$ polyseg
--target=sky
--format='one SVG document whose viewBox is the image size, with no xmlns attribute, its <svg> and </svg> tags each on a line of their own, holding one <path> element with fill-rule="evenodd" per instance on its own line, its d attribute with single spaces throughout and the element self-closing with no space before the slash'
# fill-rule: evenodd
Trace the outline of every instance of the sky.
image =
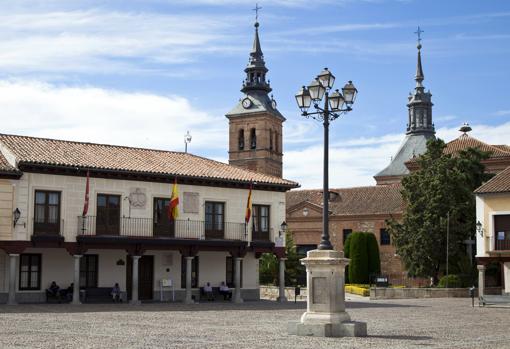
<svg viewBox="0 0 510 349">
<path fill-rule="evenodd" d="M 254 35 L 254 1 L 236 0 L 113 0 L 109 1 L 17 0 L 0 2 L 0 133 L 15 134 L 183 151 L 185 133 L 189 130 L 192 136 L 189 152 L 224 162 L 228 161 L 228 121 L 224 116 L 242 97 L 240 90 Z M 458 128 L 466 121 L 473 127 L 472 136 L 491 144 L 510 144 L 509 56 L 510 52 L 510 2 L 503 0 L 427 0 L 276 0 L 259 2 L 260 38 L 277 107 L 287 119 L 284 125 L 284 177 L 299 182 L 303 188 L 320 188 L 322 184 L 322 126 L 317 121 L 302 118 L 293 97 L 301 85 L 307 84 L 326 66 L 336 75 L 336 88 L 341 88 L 348 79 L 360 90 L 352 111 L 332 123 L 330 130 L 330 187 L 374 185 L 373 175 L 385 167 L 403 139 L 407 120 L 407 95 L 413 89 L 416 66 L 416 27 L 422 27 L 422 58 L 425 77 L 424 85 L 433 95 L 433 117 L 438 137 L 448 141 L 459 136 Z"/>
</svg>

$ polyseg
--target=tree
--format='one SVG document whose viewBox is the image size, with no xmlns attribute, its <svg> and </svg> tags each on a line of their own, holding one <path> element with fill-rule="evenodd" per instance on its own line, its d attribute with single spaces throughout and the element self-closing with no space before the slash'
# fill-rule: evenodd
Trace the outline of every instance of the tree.
<svg viewBox="0 0 510 349">
<path fill-rule="evenodd" d="M 349 267 L 349 282 L 356 284 L 364 284 L 368 283 L 369 273 L 368 264 L 368 256 L 367 241 L 366 234 L 361 232 L 354 232 L 350 235 L 351 239 L 350 242 L 349 253 L 351 261 Z"/>
<path fill-rule="evenodd" d="M 476 149 L 469 149 L 461 151 L 454 156 L 450 154 L 444 154 L 445 142 L 439 139 L 427 141 L 427 151 L 417 159 L 420 168 L 402 180 L 403 189 L 402 193 L 405 205 L 402 223 L 392 220 L 387 222 L 397 253 L 403 261 L 410 276 L 423 277 L 431 277 L 436 285 L 440 274 L 444 273 L 446 262 L 446 244 L 447 216 L 449 216 L 449 259 L 452 263 L 465 253 L 465 247 L 463 241 L 471 237 L 475 229 L 475 200 L 472 192 L 488 178 L 481 163 L 489 154 Z"/>
<path fill-rule="evenodd" d="M 296 247 L 293 240 L 291 231 L 286 231 L 286 238 L 285 251 L 287 260 L 285 262 L 285 284 L 289 286 L 296 285 L 300 274 L 304 273 L 304 267 L 300 262 L 301 256 L 297 254 Z M 279 273 L 279 262 L 276 256 L 271 253 L 263 253 L 259 262 L 259 279 L 261 284 L 270 284 L 275 285 L 278 283 Z"/>
<path fill-rule="evenodd" d="M 368 268 L 369 278 L 375 275 L 379 275 L 381 271 L 381 266 L 379 250 L 377 239 L 373 233 L 368 232 L 364 234 L 366 234 L 368 261 Z"/>
<path fill-rule="evenodd" d="M 295 286 L 297 283 L 299 275 L 302 273 L 305 267 L 301 265 L 300 260 L 301 256 L 297 255 L 296 247 L 290 230 L 287 230 L 286 235 L 285 247 L 286 251 L 286 257 L 287 259 L 285 263 L 286 270 L 285 275 L 285 284 L 289 286 Z"/>
<path fill-rule="evenodd" d="M 346 258 L 350 258 L 350 246 L 351 238 L 352 234 L 349 234 L 346 239 L 344 243 L 344 257 Z M 346 284 L 350 283 L 349 274 L 349 266 L 348 264 L 345 268 L 345 282 Z"/>
<path fill-rule="evenodd" d="M 271 253 L 265 253 L 261 255 L 259 263 L 259 279 L 261 284 L 269 285 L 268 284 L 276 285 L 277 281 L 278 273 L 278 261 L 275 255 Z"/>
</svg>

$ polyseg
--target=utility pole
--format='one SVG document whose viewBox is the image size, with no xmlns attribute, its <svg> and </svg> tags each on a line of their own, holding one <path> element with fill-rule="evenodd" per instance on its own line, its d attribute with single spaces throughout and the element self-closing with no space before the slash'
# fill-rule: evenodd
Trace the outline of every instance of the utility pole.
<svg viewBox="0 0 510 349">
<path fill-rule="evenodd" d="M 449 231 L 450 223 L 449 225 L 450 217 L 450 211 L 448 211 L 447 214 L 447 226 L 446 233 L 447 231 L 446 242 L 446 288 L 448 288 L 448 284 L 449 266 Z"/>
</svg>

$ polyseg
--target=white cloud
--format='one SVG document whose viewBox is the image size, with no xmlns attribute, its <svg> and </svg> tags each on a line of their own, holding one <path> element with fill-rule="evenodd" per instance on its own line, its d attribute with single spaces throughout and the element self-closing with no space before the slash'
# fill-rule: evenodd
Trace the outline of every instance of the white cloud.
<svg viewBox="0 0 510 349">
<path fill-rule="evenodd" d="M 0 16 L 0 35 L 3 39 L 0 43 L 0 71 L 10 74 L 17 73 L 41 72 L 122 73 L 135 73 L 140 70 L 147 71 L 158 71 L 157 64 L 180 64 L 195 60 L 198 53 L 205 52 L 211 53 L 222 50 L 225 40 L 233 38 L 226 31 L 236 25 L 235 19 L 217 18 L 203 15 L 174 15 L 150 13 L 120 12 L 101 10 L 18 13 L 3 12 Z"/>
<path fill-rule="evenodd" d="M 194 153 L 226 153 L 227 148 L 228 126 L 223 115 L 214 115 L 195 109 L 186 98 L 178 96 L 164 96 L 141 92 L 137 93 L 129 93 L 90 87 L 62 87 L 39 82 L 15 81 L 0 81 L 1 132 L 70 140 L 74 140 L 182 151 L 184 134 L 189 129 L 193 137 L 189 150 Z"/>
<path fill-rule="evenodd" d="M 404 134 L 387 134 L 379 137 L 346 139 L 340 143 L 332 144 L 330 148 L 330 187 L 332 188 L 374 185 L 375 183 L 373 176 L 387 166 L 404 138 Z M 323 151 L 322 146 L 309 146 L 301 149 L 296 149 L 285 152 L 284 161 L 284 176 L 297 181 L 305 188 L 318 188 L 322 186 Z M 494 126 L 478 124 L 471 125 L 473 130 L 469 135 L 489 144 L 509 144 L 510 122 Z M 436 135 L 447 142 L 457 138 L 460 134 L 457 128 L 439 128 Z"/>
<path fill-rule="evenodd" d="M 510 115 L 510 110 L 499 110 L 494 113 L 495 116 L 505 116 Z"/>
</svg>

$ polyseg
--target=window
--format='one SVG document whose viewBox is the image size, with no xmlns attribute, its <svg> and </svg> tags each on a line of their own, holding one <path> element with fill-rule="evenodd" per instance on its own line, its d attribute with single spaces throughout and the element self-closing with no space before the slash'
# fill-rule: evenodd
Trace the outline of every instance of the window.
<svg viewBox="0 0 510 349">
<path fill-rule="evenodd" d="M 238 141 L 238 146 L 239 150 L 243 150 L 244 148 L 244 129 L 240 129 L 242 130 L 239 130 Z"/>
<path fill-rule="evenodd" d="M 273 150 L 273 131 L 271 130 L 269 130 L 270 142 L 270 144 L 269 149 L 272 150 Z"/>
<path fill-rule="evenodd" d="M 199 257 L 195 256 L 192 261 L 191 282 L 191 287 L 194 288 L 198 288 L 199 266 Z M 182 256 L 181 261 L 181 288 L 185 289 L 186 287 L 186 260 L 184 256 Z"/>
<path fill-rule="evenodd" d="M 34 233 L 37 234 L 60 234 L 60 199 L 61 193 L 53 191 L 42 191 L 38 190 L 35 191 Z"/>
<path fill-rule="evenodd" d="M 174 221 L 169 218 L 168 209 L 169 209 L 170 199 L 168 198 L 154 198 L 153 227 L 153 236 L 165 236 L 170 237 L 174 236 Z"/>
<path fill-rule="evenodd" d="M 224 226 L 224 203 L 220 202 L 215 202 L 205 201 L 205 228 L 206 238 L 223 238 Z"/>
<path fill-rule="evenodd" d="M 21 254 L 20 257 L 19 282 L 19 290 L 39 290 L 41 287 L 41 254 Z"/>
<path fill-rule="evenodd" d="M 343 244 L 345 244 L 345 242 L 348 236 L 352 233 L 352 229 L 343 229 Z"/>
<path fill-rule="evenodd" d="M 119 235 L 120 229 L 120 195 L 101 194 L 97 194 L 97 208 L 96 233 L 99 235 Z"/>
<path fill-rule="evenodd" d="M 253 205 L 252 210 L 253 210 L 252 223 L 252 230 L 253 240 L 269 240 L 269 233 L 270 219 L 269 214 L 270 206 L 266 205 Z"/>
<path fill-rule="evenodd" d="M 226 277 L 225 281 L 228 287 L 233 288 L 235 288 L 235 271 L 234 273 L 235 267 L 235 260 L 232 256 L 227 256 L 226 259 Z M 240 286 L 242 289 L 243 285 L 243 262 L 241 259 L 240 266 Z"/>
<path fill-rule="evenodd" d="M 256 134 L 256 129 L 254 128 L 252 128 L 250 134 L 250 149 L 256 149 L 257 145 Z"/>
<path fill-rule="evenodd" d="M 391 240 L 389 232 L 387 230 L 383 228 L 384 229 L 380 229 L 380 245 L 389 245 L 391 244 Z"/>
<path fill-rule="evenodd" d="M 312 250 L 317 249 L 317 245 L 296 245 L 296 253 L 300 256 L 306 256 L 308 251 Z"/>
<path fill-rule="evenodd" d="M 275 130 L 274 139 L 274 149 L 277 153 L 279 151 L 278 146 L 278 134 Z"/>
<path fill-rule="evenodd" d="M 494 215 L 494 225 L 495 247 L 496 250 L 510 250 L 510 215 Z"/>
<path fill-rule="evenodd" d="M 80 261 L 80 287 L 90 288 L 97 287 L 98 283 L 98 255 L 84 255 Z"/>
</svg>

